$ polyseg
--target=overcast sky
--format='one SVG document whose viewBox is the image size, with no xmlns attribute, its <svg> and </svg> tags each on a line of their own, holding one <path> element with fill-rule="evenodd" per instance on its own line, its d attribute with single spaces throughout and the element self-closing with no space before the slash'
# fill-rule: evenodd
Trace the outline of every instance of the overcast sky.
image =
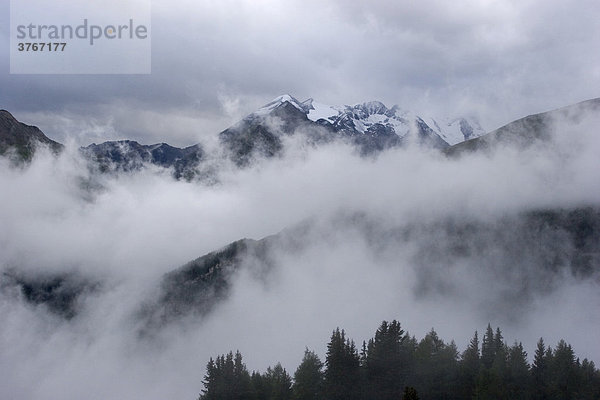
<svg viewBox="0 0 600 400">
<path fill-rule="evenodd" d="M 435 116 L 476 114 L 487 131 L 520 117 L 600 96 L 600 4 L 597 0 L 561 1 L 552 0 L 510 1 L 408 1 L 304 0 L 264 1 L 152 0 L 152 73 L 148 75 L 9 75 L 9 0 L 1 0 L 0 108 L 9 109 L 20 121 L 37 125 L 51 137 L 64 142 L 69 136 L 83 145 L 108 139 L 131 138 L 145 143 L 166 142 L 179 146 L 192 144 L 222 130 L 280 94 L 288 93 L 302 100 L 311 97 L 325 104 L 353 104 L 374 99 Z"/>
<path fill-rule="evenodd" d="M 94 175 L 71 148 L 57 158 L 40 151 L 29 168 L 8 168 L 7 160 L 0 160 L 0 187 L 12 189 L 0 191 L 0 265 L 28 272 L 76 272 L 100 281 L 99 289 L 81 300 L 82 313 L 70 321 L 49 317 L 42 308 L 24 305 L 15 291 L 0 292 L 0 397 L 29 399 L 196 398 L 208 358 L 239 347 L 250 369 L 265 369 L 279 360 L 293 373 L 307 345 L 323 357 L 330 330 L 340 325 L 359 343 L 370 338 L 380 320 L 397 318 L 419 339 L 434 326 L 444 340 L 456 339 L 462 351 L 475 329 L 501 325 L 508 343 L 522 339 L 530 356 L 540 335 L 553 347 L 561 337 L 573 345 L 578 356 L 600 361 L 597 281 L 550 275 L 551 286 L 539 278 L 534 257 L 514 264 L 514 253 L 493 250 L 520 240 L 519 229 L 477 239 L 492 250 L 488 263 L 476 252 L 462 264 L 442 257 L 456 238 L 437 231 L 436 221 L 463 221 L 504 226 L 531 209 L 568 209 L 598 202 L 599 139 L 595 114 L 565 122 L 556 119 L 554 145 L 517 151 L 503 147 L 490 156 L 475 154 L 454 160 L 410 148 L 389 150 L 375 159 L 360 158 L 349 148 L 338 142 L 307 151 L 287 137 L 285 156 L 244 169 L 215 168 L 220 184 L 211 186 L 182 182 L 151 168 L 132 175 Z M 311 97 L 324 104 L 351 104 L 375 100 L 434 116 L 475 114 L 487 131 L 521 117 L 600 96 L 600 1 L 407 1 L 305 0 L 265 1 L 152 0 L 152 73 L 148 75 L 9 75 L 9 0 L 0 1 L 0 106 L 60 142 L 72 140 L 79 145 L 124 138 L 183 146 L 207 140 L 280 94 L 288 93 L 301 100 Z M 166 327 L 156 340 L 139 340 L 138 312 L 155 295 L 160 275 L 242 237 L 259 239 L 308 220 L 315 221 L 300 250 L 275 249 L 277 267 L 261 281 L 247 268 L 235 275 L 231 296 L 209 317 Z M 350 218 L 342 225 L 334 223 L 344 216 L 363 216 L 386 237 L 363 233 Z M 402 242 L 393 234 L 414 221 L 424 224 L 424 231 Z M 57 0 L 59 6 L 71 1 L 94 8 L 124 0 Z M 523 268 L 522 274 L 498 273 L 500 267 L 513 264 Z M 419 279 L 447 284 L 422 291 Z M 32 19 L 44 19 L 44 10 L 32 10 Z M 426 254 L 427 269 L 418 262 L 421 248 Z M 517 290 L 535 282 L 523 298 Z M 540 242 L 538 249 L 550 248 L 555 242 Z"/>
</svg>

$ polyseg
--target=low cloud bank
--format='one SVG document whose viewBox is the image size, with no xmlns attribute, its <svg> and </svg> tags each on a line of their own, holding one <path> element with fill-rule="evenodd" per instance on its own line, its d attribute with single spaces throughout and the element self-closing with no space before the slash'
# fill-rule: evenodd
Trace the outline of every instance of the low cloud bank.
<svg viewBox="0 0 600 400">
<path fill-rule="evenodd" d="M 339 326 L 358 342 L 370 338 L 381 320 L 398 319 L 406 329 L 420 338 L 433 326 L 446 341 L 454 338 L 462 351 L 475 329 L 483 330 L 488 322 L 503 328 L 507 341 L 522 340 L 531 355 L 540 335 L 552 346 L 562 337 L 572 344 L 578 355 L 600 362 L 600 349 L 593 335 L 600 327 L 595 311 L 600 307 L 599 272 L 573 277 L 567 264 L 550 273 L 540 261 L 544 252 L 562 244 L 552 236 L 547 243 L 532 243 L 510 234 L 524 214 L 535 210 L 600 207 L 598 120 L 584 119 L 568 126 L 557 120 L 554 141 L 521 151 L 505 147 L 490 155 L 471 154 L 455 159 L 413 149 L 390 150 L 374 158 L 361 158 L 348 146 L 332 144 L 313 149 L 289 148 L 284 158 L 258 162 L 249 169 L 222 169 L 218 184 L 210 186 L 174 181 L 169 174 L 152 169 L 116 177 L 92 175 L 74 151 L 57 158 L 40 153 L 29 167 L 14 170 L 1 160 L 0 268 L 30 274 L 76 272 L 101 284 L 80 299 L 79 313 L 69 321 L 48 312 L 44 305 L 32 306 L 15 287 L 3 287 L 0 308 L 0 385 L 3 397 L 36 399 L 101 398 L 194 398 L 199 392 L 207 358 L 238 348 L 244 355 L 249 368 L 262 370 L 280 360 L 290 372 L 299 364 L 305 345 L 323 355 L 331 330 Z M 185 318 L 162 328 L 154 337 L 140 338 L 136 312 L 155 292 L 162 274 L 240 238 L 262 238 L 310 219 L 311 223 L 297 247 L 274 248 L 275 268 L 265 275 L 255 274 L 253 259 L 233 277 L 231 296 L 203 319 Z M 454 245 L 456 234 L 435 224 L 449 222 L 486 227 L 476 243 L 496 251 L 485 255 L 472 248 L 466 257 L 446 254 Z M 505 256 L 532 262 L 531 270 L 499 268 L 510 263 Z M 515 285 L 530 278 L 532 290 L 516 300 Z M 534 282 L 550 275 L 547 286 Z M 501 250 L 522 249 L 523 254 L 511 254 Z"/>
</svg>

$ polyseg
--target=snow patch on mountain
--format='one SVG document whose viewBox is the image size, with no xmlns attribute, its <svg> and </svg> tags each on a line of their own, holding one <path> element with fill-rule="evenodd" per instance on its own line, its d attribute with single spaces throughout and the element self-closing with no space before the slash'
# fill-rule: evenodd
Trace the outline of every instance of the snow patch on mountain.
<svg viewBox="0 0 600 400">
<path fill-rule="evenodd" d="M 327 105 L 320 103 L 312 101 L 312 98 L 310 102 L 310 107 L 307 117 L 311 120 L 315 122 L 321 119 L 325 120 L 331 123 L 335 122 L 335 118 L 343 111 L 343 107 L 339 107 Z"/>
<path fill-rule="evenodd" d="M 251 117 L 265 116 L 284 104 L 288 103 L 305 114 L 309 120 L 314 122 L 329 123 L 337 131 L 352 135 L 357 134 L 364 134 L 377 135 L 384 131 L 403 138 L 410 134 L 417 126 L 429 136 L 436 136 L 448 145 L 452 145 L 486 134 L 476 119 L 463 117 L 442 118 L 426 117 L 412 111 L 403 109 L 396 105 L 389 108 L 379 101 L 371 101 L 354 105 L 329 105 L 317 102 L 310 98 L 302 102 L 287 93 L 276 98 L 252 114 Z"/>
<path fill-rule="evenodd" d="M 484 135 L 486 133 L 475 118 L 449 118 L 435 119 L 430 117 L 424 120 L 437 134 L 449 144 L 452 145 Z"/>
<path fill-rule="evenodd" d="M 286 102 L 291 104 L 299 110 L 306 113 L 307 111 L 306 107 L 300 102 L 289 94 L 286 94 L 279 96 L 264 106 L 259 109 L 252 114 L 259 115 L 266 115 Z"/>
</svg>

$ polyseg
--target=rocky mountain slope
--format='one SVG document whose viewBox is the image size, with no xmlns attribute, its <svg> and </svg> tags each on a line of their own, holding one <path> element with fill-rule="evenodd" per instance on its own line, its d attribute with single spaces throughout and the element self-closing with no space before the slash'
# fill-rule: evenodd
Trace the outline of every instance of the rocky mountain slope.
<svg viewBox="0 0 600 400">
<path fill-rule="evenodd" d="M 198 144 L 183 148 L 174 147 L 164 143 L 149 145 L 143 145 L 130 140 L 104 142 L 98 145 L 94 143 L 81 149 L 82 154 L 98 166 L 100 172 L 117 172 L 122 171 L 127 172 L 142 169 L 145 165 L 150 164 L 165 168 L 172 168 L 174 178 L 191 180 L 196 174 L 196 170 L 204 156 L 203 148 Z"/>
<path fill-rule="evenodd" d="M 488 152 L 499 146 L 513 146 L 519 148 L 526 148 L 540 141 L 548 141 L 554 133 L 555 127 L 554 123 L 565 124 L 569 124 L 574 123 L 583 118 L 590 116 L 596 116 L 600 115 L 600 98 L 596 98 L 558 109 L 528 116 L 517 120 L 503 126 L 483 136 L 471 139 L 457 144 L 447 149 L 446 154 L 454 156 L 466 152 L 480 151 L 484 152 Z"/>
<path fill-rule="evenodd" d="M 338 217 L 330 224 L 337 229 L 353 228 L 366 237 L 375 253 L 385 252 L 386 248 L 409 246 L 414 248 L 412 259 L 416 276 L 414 291 L 415 297 L 455 291 L 446 273 L 492 273 L 497 279 L 497 285 L 505 288 L 501 298 L 489 298 L 496 308 L 520 306 L 532 296 L 552 290 L 555 285 L 567 276 L 581 280 L 600 275 L 600 207 L 584 207 L 574 209 L 534 210 L 489 221 L 450 218 L 426 223 L 410 223 L 390 228 L 382 228 L 380 224 L 364 215 L 349 215 Z M 236 275 L 243 269 L 251 272 L 255 279 L 267 279 L 269 273 L 278 267 L 278 255 L 282 251 L 301 257 L 312 236 L 319 230 L 311 220 L 260 240 L 242 239 L 202 256 L 164 275 L 156 292 L 141 306 L 136 318 L 140 320 L 144 330 L 155 329 L 172 321 L 191 316 L 201 317 L 207 314 L 229 295 Z M 24 300 L 36 307 L 43 307 L 61 317 L 69 319 L 77 316 L 82 296 L 101 290 L 103 283 L 77 274 L 64 273 L 54 276 L 37 276 L 20 274 L 15 271 L 6 271 L 0 278 L 0 288 L 21 291 Z"/>
<path fill-rule="evenodd" d="M 41 146 L 46 146 L 51 149 L 54 153 L 58 153 L 63 149 L 63 145 L 48 138 L 38 127 L 27 125 L 18 121 L 6 110 L 0 110 L 0 155 L 4 155 L 9 152 L 14 160 L 27 161 L 31 160 L 37 148 Z"/>
<path fill-rule="evenodd" d="M 416 295 L 453 289 L 449 286 L 444 273 L 440 273 L 439 265 L 445 269 L 466 271 L 464 265 L 476 266 L 483 271 L 495 273 L 499 284 L 509 286 L 510 298 L 501 300 L 515 306 L 528 297 L 553 288 L 557 281 L 569 275 L 581 280 L 600 273 L 600 207 L 587 207 L 578 209 L 540 210 L 504 217 L 492 222 L 469 220 L 446 219 L 430 223 L 399 226 L 390 230 L 378 228 L 376 224 L 363 216 L 350 216 L 331 224 L 339 227 L 347 224 L 362 231 L 372 243 L 373 247 L 402 246 L 412 243 L 417 246 L 413 260 L 418 280 L 414 289 Z M 258 241 L 246 239 L 235 242 L 216 252 L 208 254 L 183 266 L 164 276 L 159 300 L 153 304 L 151 316 L 162 321 L 191 314 L 205 314 L 221 299 L 227 295 L 232 275 L 242 267 L 253 268 L 256 273 L 264 273 L 276 267 L 276 251 L 284 250 L 301 254 L 303 246 L 313 227 L 308 222 Z M 250 259 L 255 265 L 247 265 Z"/>
</svg>

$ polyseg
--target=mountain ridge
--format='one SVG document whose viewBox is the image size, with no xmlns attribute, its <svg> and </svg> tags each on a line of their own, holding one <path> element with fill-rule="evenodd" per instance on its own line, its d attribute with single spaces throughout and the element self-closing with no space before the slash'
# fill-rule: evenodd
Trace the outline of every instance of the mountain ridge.
<svg viewBox="0 0 600 400">
<path fill-rule="evenodd" d="M 577 119 L 576 110 L 587 112 L 600 113 L 600 98 L 587 100 L 557 109 L 527 116 L 509 123 L 485 135 L 476 121 L 460 117 L 446 120 L 419 116 L 396 105 L 389 108 L 379 101 L 371 101 L 349 106 L 330 106 L 319 103 L 310 98 L 302 102 L 289 95 L 281 95 L 218 134 L 219 142 L 226 155 L 239 167 L 249 166 L 256 158 L 268 158 L 281 156 L 285 150 L 284 140 L 285 136 L 300 135 L 308 143 L 317 145 L 338 140 L 347 142 L 356 147 L 361 155 L 375 154 L 390 148 L 415 144 L 421 147 L 437 149 L 450 156 L 480 149 L 485 151 L 498 145 L 509 144 L 526 147 L 532 142 L 544 139 L 553 117 L 559 115 Z M 148 164 L 171 169 L 175 179 L 195 180 L 204 175 L 198 170 L 208 156 L 200 143 L 181 148 L 164 143 L 145 145 L 132 140 L 117 140 L 80 147 L 80 152 L 101 172 L 128 172 L 142 169 Z M 6 109 L 0 112 L 0 154 L 15 153 L 21 161 L 30 161 L 38 145 L 49 146 L 55 154 L 60 153 L 65 146 L 45 136 L 39 128 L 18 122 Z M 450 146 L 460 135 L 464 140 Z"/>
<path fill-rule="evenodd" d="M 580 118 L 585 113 L 596 113 L 600 114 L 600 98 L 594 98 L 548 111 L 529 115 L 506 124 L 497 129 L 490 132 L 483 136 L 465 141 L 449 148 L 444 152 L 450 156 L 455 156 L 466 152 L 481 151 L 488 152 L 492 149 L 500 145 L 508 145 L 517 146 L 522 148 L 527 147 L 538 141 L 545 141 L 550 139 L 552 133 L 551 129 L 555 118 L 560 117 L 566 120 L 575 121 Z"/>
<path fill-rule="evenodd" d="M 287 94 L 278 97 L 218 134 L 221 143 L 239 166 L 248 165 L 255 156 L 272 157 L 282 153 L 282 135 L 291 135 L 298 131 L 303 132 L 312 143 L 321 143 L 341 139 L 349 141 L 360 148 L 362 155 L 384 150 L 390 147 L 406 145 L 412 129 L 416 136 L 413 141 L 425 146 L 443 149 L 450 145 L 442 137 L 442 130 L 436 120 L 428 123 L 424 119 L 411 114 L 412 120 L 405 118 L 408 114 L 396 105 L 389 108 L 379 101 L 371 101 L 349 106 L 325 106 L 310 98 L 302 102 Z M 161 143 L 145 145 L 132 140 L 123 139 L 84 146 L 79 150 L 96 164 L 101 172 L 138 170 L 146 163 L 173 169 L 175 178 L 191 179 L 194 175 L 193 170 L 205 155 L 200 144 L 180 148 Z M 45 136 L 40 129 L 20 123 L 8 111 L 4 110 L 0 116 L 0 124 L 4 129 L 0 133 L 0 155 L 13 147 L 25 162 L 31 159 L 35 150 L 34 144 L 39 142 L 50 146 L 56 153 L 65 146 Z M 482 128 L 473 128 L 465 118 L 452 122 L 465 125 L 464 132 L 483 134 Z M 15 126 L 20 128 L 18 134 L 11 138 L 7 132 L 15 131 Z M 330 110 L 327 116 L 322 114 L 324 109 Z M 321 109 L 321 114 L 314 112 Z"/>
<path fill-rule="evenodd" d="M 203 148 L 198 144 L 182 148 L 178 148 L 163 142 L 149 145 L 144 145 L 132 140 L 120 140 L 116 141 L 109 141 L 98 144 L 93 143 L 80 149 L 83 154 L 96 163 L 101 172 L 116 171 L 130 172 L 143 168 L 145 163 L 148 163 L 166 168 L 173 168 L 173 176 L 177 179 L 183 178 L 190 181 L 195 175 L 195 169 L 205 156 Z"/>
<path fill-rule="evenodd" d="M 35 153 L 37 147 L 41 145 L 49 147 L 53 153 L 58 154 L 64 149 L 63 145 L 47 137 L 38 127 L 25 124 L 17 120 L 11 113 L 3 109 L 0 112 L 0 155 L 4 155 L 8 152 L 14 151 L 17 157 L 16 161 L 30 161 Z"/>
<path fill-rule="evenodd" d="M 377 237 L 385 237 L 392 240 L 386 245 L 401 246 L 419 237 L 418 247 L 412 260 L 416 268 L 415 296 L 423 296 L 442 290 L 452 290 L 444 286 L 443 275 L 437 276 L 434 267 L 441 262 L 454 269 L 467 259 L 498 272 L 508 270 L 507 279 L 513 294 L 503 300 L 510 308 L 528 299 L 531 290 L 552 290 L 554 283 L 568 275 L 577 280 L 600 274 L 600 207 L 596 205 L 564 209 L 543 209 L 526 211 L 516 215 L 506 215 L 494 221 L 487 221 L 446 219 L 421 223 L 414 222 L 390 228 L 384 228 L 364 215 L 345 216 L 330 222 L 338 228 L 349 224 L 364 234 L 368 234 L 374 246 L 379 246 Z M 277 253 L 283 248 L 292 253 L 301 254 L 315 227 L 312 221 L 305 221 L 275 234 L 259 239 L 240 239 L 190 261 L 162 275 L 157 290 L 142 304 L 136 316 L 142 323 L 142 334 L 179 319 L 192 316 L 203 317 L 229 296 L 236 274 L 242 269 L 249 270 L 256 279 L 262 279 L 278 265 Z M 80 310 L 78 306 L 83 296 L 103 288 L 104 282 L 74 273 L 59 272 L 55 275 L 31 276 L 9 271 L 0 275 L 0 288 L 15 288 L 21 291 L 24 300 L 34 307 L 40 306 L 65 319 L 75 318 Z M 518 257 L 500 257 L 499 261 L 485 262 L 490 252 L 523 255 Z M 525 279 L 512 281 L 515 276 L 511 272 L 520 271 L 526 275 Z M 447 236 L 450 240 L 439 242 L 440 234 Z M 543 271 L 543 279 L 537 275 Z"/>
</svg>

